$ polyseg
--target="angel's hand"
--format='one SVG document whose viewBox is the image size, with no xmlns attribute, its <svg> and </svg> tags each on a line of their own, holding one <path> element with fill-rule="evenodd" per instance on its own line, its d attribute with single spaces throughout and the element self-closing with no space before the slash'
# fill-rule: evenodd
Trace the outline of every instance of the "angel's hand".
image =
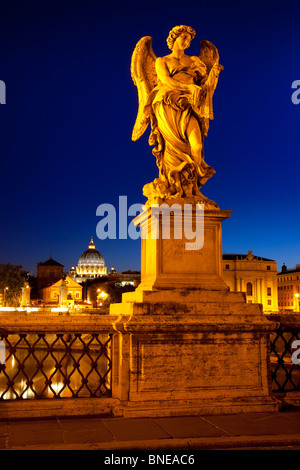
<svg viewBox="0 0 300 470">
<path fill-rule="evenodd" d="M 221 71 L 224 70 L 224 67 L 218 63 L 215 63 L 213 67 L 213 70 L 216 77 L 218 77 Z"/>
<path fill-rule="evenodd" d="M 190 89 L 191 96 L 190 100 L 192 104 L 192 105 L 197 106 L 199 105 L 201 97 L 203 93 L 203 91 L 202 87 L 196 85 L 192 85 L 188 88 Z"/>
</svg>

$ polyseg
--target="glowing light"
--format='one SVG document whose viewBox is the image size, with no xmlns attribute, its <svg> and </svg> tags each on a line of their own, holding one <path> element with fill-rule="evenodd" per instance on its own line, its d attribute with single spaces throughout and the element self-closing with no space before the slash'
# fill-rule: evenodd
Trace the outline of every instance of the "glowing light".
<svg viewBox="0 0 300 470">
<path fill-rule="evenodd" d="M 62 382 L 56 381 L 58 382 L 54 382 L 51 384 L 51 388 L 49 385 L 48 388 L 48 392 L 53 394 L 53 390 L 54 391 L 56 395 L 60 393 L 64 387 L 64 384 Z"/>
<path fill-rule="evenodd" d="M 40 310 L 39 308 L 35 307 L 36 308 L 26 307 L 28 308 L 22 307 L 16 307 L 18 308 L 10 307 L 0 307 L 0 311 L 9 311 L 28 312 L 36 312 Z"/>
</svg>

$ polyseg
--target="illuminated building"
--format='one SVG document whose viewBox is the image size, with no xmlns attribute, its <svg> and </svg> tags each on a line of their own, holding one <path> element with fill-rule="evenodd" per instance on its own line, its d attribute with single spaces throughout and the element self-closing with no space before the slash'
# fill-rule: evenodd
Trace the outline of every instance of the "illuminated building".
<svg viewBox="0 0 300 470">
<path fill-rule="evenodd" d="M 59 299 L 61 287 L 64 283 L 66 286 L 66 295 L 67 303 L 71 305 L 75 302 L 82 302 L 82 286 L 69 276 L 65 276 L 67 277 L 61 279 L 52 285 L 43 289 L 43 298 L 44 302 L 59 303 Z"/>
<path fill-rule="evenodd" d="M 277 275 L 278 283 L 278 306 L 280 310 L 283 310 L 299 312 L 300 290 L 300 265 L 296 265 L 295 269 L 289 269 L 288 270 L 284 263 L 280 271 Z"/>
<path fill-rule="evenodd" d="M 107 268 L 105 264 L 104 258 L 100 252 L 96 250 L 95 244 L 92 237 L 87 250 L 80 256 L 76 270 L 73 266 L 69 272 L 69 276 L 77 281 L 81 283 L 87 280 L 93 279 L 107 275 Z"/>
<path fill-rule="evenodd" d="M 254 254 L 249 250 L 247 255 L 241 254 L 223 254 L 223 279 L 229 287 L 231 291 L 236 291 L 245 292 L 248 303 L 261 303 L 265 312 L 270 311 L 278 311 L 277 284 L 277 265 L 276 261 L 252 255 Z"/>
<path fill-rule="evenodd" d="M 127 271 L 123 271 L 119 276 L 118 282 L 115 284 L 122 286 L 131 285 L 136 287 L 140 284 L 141 280 L 141 275 L 140 271 L 133 271 L 129 270 Z"/>
</svg>

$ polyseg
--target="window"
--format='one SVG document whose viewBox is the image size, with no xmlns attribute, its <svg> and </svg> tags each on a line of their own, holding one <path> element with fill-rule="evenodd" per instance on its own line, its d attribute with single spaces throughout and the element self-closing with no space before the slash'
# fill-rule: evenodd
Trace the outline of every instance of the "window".
<svg viewBox="0 0 300 470">
<path fill-rule="evenodd" d="M 269 299 L 267 302 L 268 305 L 271 305 L 272 303 L 271 299 L 270 301 Z"/>
<path fill-rule="evenodd" d="M 226 263 L 225 269 L 228 270 L 230 269 L 230 266 L 227 264 Z"/>
<path fill-rule="evenodd" d="M 271 266 L 269 265 L 267 265 L 267 270 L 271 270 Z"/>
<path fill-rule="evenodd" d="M 253 294 L 252 284 L 253 283 L 249 282 L 247 284 L 247 296 L 252 296 Z"/>
<path fill-rule="evenodd" d="M 271 288 L 272 287 L 267 287 L 267 295 L 270 296 L 272 295 Z"/>
</svg>

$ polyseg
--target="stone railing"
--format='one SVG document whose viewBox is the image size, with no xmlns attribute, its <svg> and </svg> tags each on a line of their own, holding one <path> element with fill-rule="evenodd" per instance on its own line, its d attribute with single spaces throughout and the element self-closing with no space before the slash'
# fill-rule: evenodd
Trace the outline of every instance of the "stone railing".
<svg viewBox="0 0 300 470">
<path fill-rule="evenodd" d="M 116 403 L 112 398 L 112 339 L 114 330 L 112 320 L 109 316 L 91 315 L 55 315 L 25 314 L 19 313 L 0 314 L 1 363 L 0 368 L 0 417 L 17 416 L 51 415 L 55 413 L 66 414 L 72 413 L 82 414 L 110 412 Z"/>
<path fill-rule="evenodd" d="M 0 419 L 8 417 L 31 417 L 61 415 L 71 415 L 108 414 L 121 415 L 128 403 L 140 390 L 149 395 L 148 389 L 144 392 L 145 367 L 139 358 L 133 361 L 131 351 L 144 351 L 149 341 L 155 345 L 164 345 L 162 320 L 156 320 L 148 315 L 144 316 L 142 323 L 139 315 L 132 321 L 132 312 L 127 311 L 124 316 L 114 315 L 54 315 L 28 314 L 20 312 L 0 315 L 0 405 Z M 300 366 L 292 362 L 292 357 L 300 347 L 294 344 L 300 337 L 300 318 L 296 315 L 265 315 L 276 327 L 270 334 L 270 343 L 269 366 L 271 373 L 273 393 L 277 396 L 295 397 L 300 390 Z M 178 318 L 172 319 L 173 315 L 164 315 L 163 320 L 167 322 L 168 337 L 173 344 L 179 334 Z M 192 341 L 207 341 L 197 334 L 194 323 L 185 320 L 180 333 L 180 346 L 184 335 L 192 335 Z M 201 327 L 206 336 L 208 326 L 205 322 Z M 154 359 L 149 356 L 149 368 Z M 184 382 L 185 389 L 189 390 L 189 384 Z M 158 334 L 158 340 L 152 337 Z"/>
<path fill-rule="evenodd" d="M 288 398 L 300 396 L 300 367 L 299 363 L 300 355 L 300 314 L 270 314 L 266 315 L 268 319 L 277 323 L 277 328 L 271 333 L 270 340 L 270 358 L 271 366 L 272 388 L 273 392 L 277 394 L 281 394 Z"/>
</svg>

